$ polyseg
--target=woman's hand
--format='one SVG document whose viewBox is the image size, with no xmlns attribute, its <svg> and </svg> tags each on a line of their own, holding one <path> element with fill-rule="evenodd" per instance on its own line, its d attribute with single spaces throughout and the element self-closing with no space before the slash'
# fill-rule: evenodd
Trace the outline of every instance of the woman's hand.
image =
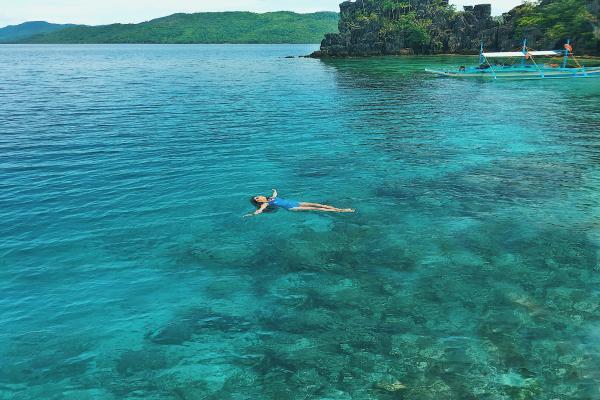
<svg viewBox="0 0 600 400">
<path fill-rule="evenodd" d="M 262 213 L 263 213 L 263 211 L 267 209 L 268 205 L 268 203 L 264 203 L 262 204 L 261 205 L 259 209 L 258 209 L 253 213 L 244 215 L 244 217 L 249 217 L 258 215 Z"/>
<path fill-rule="evenodd" d="M 262 208 L 262 207 L 253 213 L 247 214 L 243 216 L 245 217 L 250 217 L 258 215 L 262 213 L 266 207 Z"/>
</svg>

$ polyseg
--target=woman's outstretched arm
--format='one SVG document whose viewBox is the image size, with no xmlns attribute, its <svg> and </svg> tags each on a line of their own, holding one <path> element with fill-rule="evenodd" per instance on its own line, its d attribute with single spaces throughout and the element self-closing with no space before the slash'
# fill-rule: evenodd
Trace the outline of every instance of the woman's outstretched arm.
<svg viewBox="0 0 600 400">
<path fill-rule="evenodd" d="M 262 213 L 268 206 L 268 203 L 264 203 L 253 213 L 252 213 L 244 215 L 244 217 L 248 217 L 258 215 Z"/>
</svg>

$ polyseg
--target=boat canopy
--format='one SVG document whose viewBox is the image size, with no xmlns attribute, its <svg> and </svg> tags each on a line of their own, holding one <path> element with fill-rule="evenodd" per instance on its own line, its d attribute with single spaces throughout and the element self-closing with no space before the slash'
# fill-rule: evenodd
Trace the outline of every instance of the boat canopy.
<svg viewBox="0 0 600 400">
<path fill-rule="evenodd" d="M 531 51 L 527 53 L 531 55 L 534 56 L 559 56 L 564 54 L 564 52 L 556 50 L 553 50 L 549 51 Z"/>
<path fill-rule="evenodd" d="M 524 53 L 520 51 L 508 52 L 486 52 L 482 53 L 484 57 L 489 58 L 515 57 L 524 57 L 528 55 L 533 56 L 557 56 L 562 55 L 561 51 L 550 50 L 552 51 L 531 51 Z"/>
<path fill-rule="evenodd" d="M 489 53 L 485 52 L 483 54 L 484 57 L 489 58 L 511 57 L 521 57 L 525 55 L 525 54 L 519 51 L 514 51 L 516 52 L 493 52 Z"/>
</svg>

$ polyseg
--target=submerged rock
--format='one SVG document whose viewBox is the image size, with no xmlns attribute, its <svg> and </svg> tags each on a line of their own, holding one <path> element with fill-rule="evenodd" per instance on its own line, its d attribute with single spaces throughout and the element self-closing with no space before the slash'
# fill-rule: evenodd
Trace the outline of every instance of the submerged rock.
<svg viewBox="0 0 600 400">
<path fill-rule="evenodd" d="M 155 351 L 141 350 L 128 350 L 121 354 L 116 363 L 116 369 L 119 374 L 123 376 L 129 376 L 136 373 L 161 369 L 166 367 L 167 363 L 166 359 L 163 353 L 159 353 Z"/>
<path fill-rule="evenodd" d="M 192 338 L 193 332 L 192 327 L 188 324 L 184 322 L 179 323 L 172 323 L 155 332 L 149 333 L 147 336 L 153 343 L 165 345 L 180 345 L 188 341 Z"/>
<path fill-rule="evenodd" d="M 165 345 L 180 345 L 192 339 L 193 335 L 197 334 L 210 330 L 214 330 L 224 332 L 240 332 L 249 329 L 250 323 L 241 317 L 224 315 L 216 313 L 209 309 L 203 308 L 199 308 L 190 310 L 165 326 L 146 335 L 153 343 Z"/>
<path fill-rule="evenodd" d="M 406 389 L 406 386 L 399 381 L 394 381 L 392 382 L 379 382 L 375 384 L 375 388 L 385 391 L 390 392 L 395 392 L 404 389 Z"/>
</svg>

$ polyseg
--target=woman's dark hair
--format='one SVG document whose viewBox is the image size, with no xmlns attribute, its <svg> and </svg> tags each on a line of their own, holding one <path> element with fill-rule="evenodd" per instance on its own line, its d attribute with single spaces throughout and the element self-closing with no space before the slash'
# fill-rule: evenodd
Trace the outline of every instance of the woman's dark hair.
<svg viewBox="0 0 600 400">
<path fill-rule="evenodd" d="M 251 196 L 250 201 L 258 210 L 261 207 L 262 203 L 257 202 L 253 196 L 252 198 Z M 275 212 L 277 211 L 277 207 L 274 207 L 270 205 L 262 212 Z"/>
</svg>

